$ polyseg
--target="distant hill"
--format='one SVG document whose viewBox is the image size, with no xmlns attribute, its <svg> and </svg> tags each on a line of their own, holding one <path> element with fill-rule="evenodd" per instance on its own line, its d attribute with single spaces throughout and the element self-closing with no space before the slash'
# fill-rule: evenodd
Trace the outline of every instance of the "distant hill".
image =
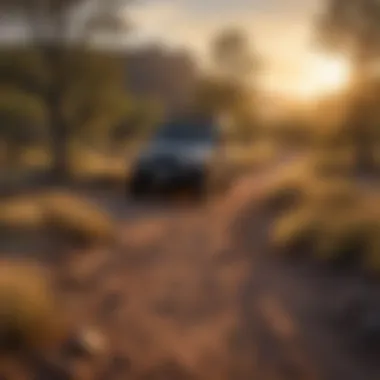
<svg viewBox="0 0 380 380">
<path fill-rule="evenodd" d="M 199 77 L 199 70 L 195 61 L 188 52 L 180 50 L 168 50 L 160 46 L 149 46 L 131 49 L 125 53 L 126 63 L 126 86 L 134 95 L 159 99 L 169 112 L 175 109 L 182 108 L 190 99 L 195 88 L 197 80 Z"/>
</svg>

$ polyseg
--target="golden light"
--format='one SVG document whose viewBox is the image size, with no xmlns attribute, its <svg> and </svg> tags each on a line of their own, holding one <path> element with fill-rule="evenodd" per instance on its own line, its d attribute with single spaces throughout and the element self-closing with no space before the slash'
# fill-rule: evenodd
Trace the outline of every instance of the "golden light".
<svg viewBox="0 0 380 380">
<path fill-rule="evenodd" d="M 346 59 L 339 57 L 332 57 L 320 55 L 315 55 L 310 57 L 308 64 L 306 66 L 297 92 L 301 97 L 308 98 L 313 98 L 331 94 L 341 91 L 348 85 L 350 78 L 350 65 Z"/>
</svg>

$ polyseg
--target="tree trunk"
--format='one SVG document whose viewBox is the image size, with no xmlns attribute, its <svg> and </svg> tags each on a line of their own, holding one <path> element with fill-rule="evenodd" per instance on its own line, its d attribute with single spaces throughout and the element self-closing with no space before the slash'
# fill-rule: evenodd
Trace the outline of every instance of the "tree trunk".
<svg viewBox="0 0 380 380">
<path fill-rule="evenodd" d="M 11 142 L 10 141 L 7 145 L 7 168 L 12 171 L 16 171 L 20 168 L 19 167 L 21 152 L 22 150 L 18 144 Z"/>
<path fill-rule="evenodd" d="M 48 104 L 49 114 L 50 135 L 51 149 L 53 160 L 51 170 L 51 178 L 54 183 L 66 181 L 68 174 L 68 129 L 62 114 L 61 104 L 64 90 L 63 69 L 63 55 L 64 51 L 62 46 L 56 45 L 48 45 L 50 46 L 45 46 L 43 50 L 51 72 L 51 82 L 46 95 L 46 103 Z"/>
<path fill-rule="evenodd" d="M 53 159 L 51 171 L 51 176 L 53 180 L 58 182 L 65 181 L 68 176 L 68 138 L 67 127 L 62 117 L 60 107 L 60 101 L 61 97 L 56 92 L 56 96 L 52 96 L 50 100 L 50 122 L 51 144 Z"/>
<path fill-rule="evenodd" d="M 369 133 L 371 113 L 369 101 L 367 95 L 369 80 L 365 64 L 360 62 L 355 65 L 354 76 L 354 86 L 351 101 L 351 108 L 348 121 L 349 125 L 348 132 L 351 136 L 353 145 L 356 151 L 356 171 L 361 174 L 371 170 L 372 162 L 370 151 L 370 144 Z"/>
</svg>

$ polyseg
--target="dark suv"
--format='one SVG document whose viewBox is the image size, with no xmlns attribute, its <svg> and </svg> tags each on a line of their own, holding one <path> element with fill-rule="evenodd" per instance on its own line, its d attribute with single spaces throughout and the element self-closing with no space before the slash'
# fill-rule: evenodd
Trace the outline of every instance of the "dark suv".
<svg viewBox="0 0 380 380">
<path fill-rule="evenodd" d="M 143 150 L 134 164 L 129 186 L 132 195 L 140 195 L 149 191 L 166 193 L 181 190 L 191 191 L 193 195 L 204 196 L 212 186 L 221 186 L 222 182 L 226 183 L 226 157 L 222 141 L 221 132 L 215 123 L 202 120 L 190 121 L 185 119 L 170 121 L 161 126 L 153 138 Z"/>
</svg>

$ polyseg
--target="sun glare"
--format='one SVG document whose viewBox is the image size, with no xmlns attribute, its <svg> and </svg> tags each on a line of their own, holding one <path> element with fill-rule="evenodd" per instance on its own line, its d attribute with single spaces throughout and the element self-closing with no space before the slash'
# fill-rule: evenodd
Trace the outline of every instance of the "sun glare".
<svg viewBox="0 0 380 380">
<path fill-rule="evenodd" d="M 318 97 L 338 92 L 344 89 L 344 87 L 348 84 L 350 77 L 350 70 L 349 63 L 342 58 L 331 57 L 319 55 L 317 56 L 313 56 L 308 65 L 307 69 L 305 69 L 305 76 L 302 80 L 299 90 L 299 94 L 303 97 L 310 98 Z"/>
</svg>

